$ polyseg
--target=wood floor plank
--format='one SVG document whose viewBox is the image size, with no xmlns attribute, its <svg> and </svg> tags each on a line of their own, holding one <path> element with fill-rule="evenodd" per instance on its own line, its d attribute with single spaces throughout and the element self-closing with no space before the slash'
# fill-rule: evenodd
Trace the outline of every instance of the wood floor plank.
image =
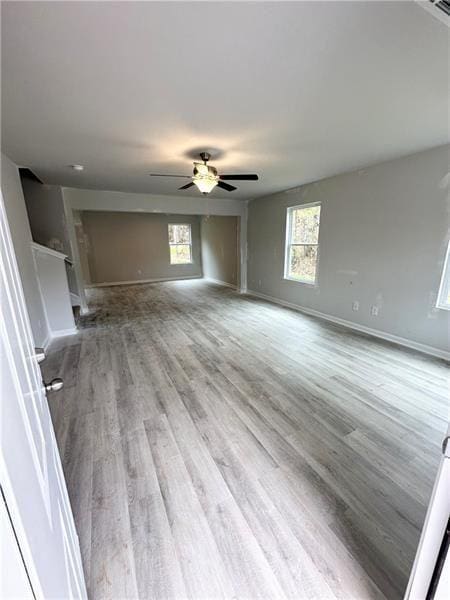
<svg viewBox="0 0 450 600">
<path fill-rule="evenodd" d="M 144 422 L 155 465 L 160 487 L 172 533 L 176 543 L 177 550 L 187 589 L 190 597 L 233 598 L 237 592 L 226 572 L 220 553 L 174 438 L 166 416 L 162 414 L 159 418 L 149 419 Z"/>
<path fill-rule="evenodd" d="M 187 402 L 183 391 L 188 387 L 192 396 L 197 396 L 197 391 L 192 388 L 187 377 L 177 381 L 176 388 L 179 398 L 173 397 L 165 405 L 167 415 L 191 479 L 215 540 L 226 569 L 237 591 L 237 597 L 246 598 L 283 598 L 284 594 L 272 570 L 265 554 L 259 545 L 219 469 L 214 454 L 205 442 L 203 435 L 203 424 L 207 419 L 207 406 L 203 407 L 200 416 L 197 411 L 191 411 L 192 402 Z M 196 401 L 200 403 L 204 395 L 200 390 Z M 177 371 L 172 363 L 170 367 L 171 372 Z"/>
<path fill-rule="evenodd" d="M 48 398 L 78 532 L 90 599 L 214 599 L 218 598 L 397 600 L 403 595 L 440 456 L 439 446 L 446 427 L 448 404 L 448 364 L 264 301 L 240 295 L 233 290 L 198 280 L 88 290 L 90 313 L 81 317 L 79 334 L 55 341 L 43 366 L 44 378 L 63 377 L 66 387 Z"/>
<path fill-rule="evenodd" d="M 102 599 L 123 598 L 138 598 L 138 594 L 132 543 L 123 460 L 121 453 L 109 453 L 94 462 L 93 475 L 93 489 L 91 539 L 90 574 L 89 588 L 91 597 Z"/>
<path fill-rule="evenodd" d="M 156 598 L 166 599 L 187 597 L 187 595 L 179 559 L 177 553 L 157 475 L 144 426 L 122 436 L 122 443 L 127 484 L 127 493 L 133 551 L 136 570 L 136 575 L 139 598 L 150 600 Z"/>
<path fill-rule="evenodd" d="M 218 422 L 213 426 L 214 421 L 212 417 L 209 422 L 205 422 L 202 427 L 202 435 L 216 463 L 236 502 L 246 519 L 255 537 L 263 550 L 270 567 L 277 576 L 287 598 L 332 598 L 336 597 L 328 584 L 315 566 L 313 561 L 294 534 L 288 522 L 285 521 L 260 484 L 258 476 L 254 469 L 246 469 L 239 446 L 228 444 L 220 432 L 221 428 Z M 273 597 L 268 594 L 264 597 Z"/>
</svg>

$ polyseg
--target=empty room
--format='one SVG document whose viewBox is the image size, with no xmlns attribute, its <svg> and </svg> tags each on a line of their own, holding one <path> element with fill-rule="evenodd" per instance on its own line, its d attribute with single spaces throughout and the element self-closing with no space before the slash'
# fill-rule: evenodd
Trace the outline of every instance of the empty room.
<svg viewBox="0 0 450 600">
<path fill-rule="evenodd" d="M 192 600 L 444 600 L 450 588 L 450 432 L 449 423 L 450 303 L 450 256 L 449 3 L 443 0 L 343 1 L 7 1 L 1 1 L 1 228 L 0 595 L 1 599 Z"/>
</svg>

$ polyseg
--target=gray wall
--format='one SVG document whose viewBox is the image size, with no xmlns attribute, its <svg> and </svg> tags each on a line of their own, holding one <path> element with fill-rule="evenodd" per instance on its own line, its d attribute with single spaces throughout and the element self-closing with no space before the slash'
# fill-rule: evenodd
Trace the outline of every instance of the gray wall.
<svg viewBox="0 0 450 600">
<path fill-rule="evenodd" d="M 201 242 L 203 273 L 204 277 L 210 278 L 236 286 L 238 285 L 239 277 L 238 271 L 239 267 L 238 254 L 238 217 L 212 216 L 203 216 L 201 222 Z"/>
<path fill-rule="evenodd" d="M 32 239 L 20 178 L 17 166 L 2 153 L 1 158 L 1 188 L 11 235 L 22 283 L 27 308 L 30 319 L 34 340 L 36 346 L 43 346 L 49 336 L 42 300 L 39 289 L 33 259 L 31 245 Z"/>
<path fill-rule="evenodd" d="M 333 177 L 289 191 L 253 201 L 249 204 L 248 221 L 248 288 L 260 293 L 445 351 L 449 349 L 449 312 L 434 308 L 449 234 L 449 145 L 370 167 L 360 171 Z M 316 201 L 322 201 L 318 281 L 315 287 L 283 279 L 286 207 Z M 379 306 L 379 316 L 370 316 L 371 305 Z M 354 299 L 361 303 L 358 313 L 351 310 Z"/>
<path fill-rule="evenodd" d="M 58 251 L 64 254 L 73 260 L 73 256 L 65 213 L 62 190 L 60 186 L 42 184 L 22 176 L 21 181 L 33 240 L 40 244 Z M 74 268 L 66 264 L 66 271 L 70 291 L 78 295 L 78 288 Z"/>
<path fill-rule="evenodd" d="M 88 249 L 90 245 L 88 236 L 85 232 L 80 211 L 72 211 L 72 215 L 73 225 L 75 233 L 78 252 L 79 265 L 81 272 L 84 284 L 91 284 L 92 282 L 90 272 Z"/>
<path fill-rule="evenodd" d="M 87 310 L 82 283 L 83 279 L 81 272 L 76 230 L 74 214 L 79 211 L 136 212 L 141 213 L 183 215 L 207 215 L 238 216 L 240 221 L 239 234 L 240 256 L 240 265 L 239 272 L 241 289 L 245 290 L 247 286 L 247 203 L 233 198 L 211 198 L 200 194 L 196 197 L 173 196 L 149 194 L 142 194 L 71 188 L 62 188 L 69 234 L 79 286 L 79 293 L 81 300 L 82 310 Z"/>
<path fill-rule="evenodd" d="M 91 284 L 171 278 L 202 277 L 200 245 L 200 220 L 199 216 L 95 211 L 84 211 L 80 214 L 86 242 L 86 254 Z M 191 223 L 193 264 L 181 265 L 171 265 L 169 257 L 168 223 Z M 81 257 L 84 252 L 79 248 Z"/>
</svg>

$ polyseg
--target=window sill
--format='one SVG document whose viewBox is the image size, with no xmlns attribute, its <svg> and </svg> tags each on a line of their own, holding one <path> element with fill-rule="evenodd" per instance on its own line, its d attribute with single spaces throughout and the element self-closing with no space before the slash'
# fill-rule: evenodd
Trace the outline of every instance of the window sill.
<svg viewBox="0 0 450 600">
<path fill-rule="evenodd" d="M 184 263 L 170 263 L 169 266 L 187 266 L 195 264 L 192 262 L 187 263 L 186 262 Z"/>
<path fill-rule="evenodd" d="M 436 304 L 436 308 L 442 310 L 450 311 L 450 305 L 442 305 L 438 304 L 437 306 Z"/>
<path fill-rule="evenodd" d="M 291 277 L 285 275 L 283 278 L 284 280 L 291 281 L 312 287 L 315 287 L 317 284 L 317 282 L 312 282 L 295 278 Z"/>
</svg>

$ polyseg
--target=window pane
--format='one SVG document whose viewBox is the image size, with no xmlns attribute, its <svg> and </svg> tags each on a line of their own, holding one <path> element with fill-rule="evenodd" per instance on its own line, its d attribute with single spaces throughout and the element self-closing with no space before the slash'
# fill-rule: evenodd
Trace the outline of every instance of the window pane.
<svg viewBox="0 0 450 600">
<path fill-rule="evenodd" d="M 320 205 L 292 210 L 292 216 L 291 243 L 296 244 L 318 244 L 320 217 Z"/>
<path fill-rule="evenodd" d="M 185 225 L 173 224 L 169 224 L 169 243 L 174 244 L 172 243 L 191 244 L 191 227 L 189 224 Z"/>
<path fill-rule="evenodd" d="M 191 262 L 191 246 L 187 244 L 181 244 L 177 245 L 170 245 L 170 260 L 171 264 L 185 264 Z"/>
<path fill-rule="evenodd" d="M 316 267 L 317 263 L 318 247 L 306 245 L 307 246 L 291 246 L 289 260 L 289 269 L 288 276 L 310 283 L 314 283 L 316 276 Z"/>
<path fill-rule="evenodd" d="M 191 242 L 191 229 L 190 225 L 179 225 L 178 228 L 178 243 L 186 244 L 190 244 Z"/>
</svg>

